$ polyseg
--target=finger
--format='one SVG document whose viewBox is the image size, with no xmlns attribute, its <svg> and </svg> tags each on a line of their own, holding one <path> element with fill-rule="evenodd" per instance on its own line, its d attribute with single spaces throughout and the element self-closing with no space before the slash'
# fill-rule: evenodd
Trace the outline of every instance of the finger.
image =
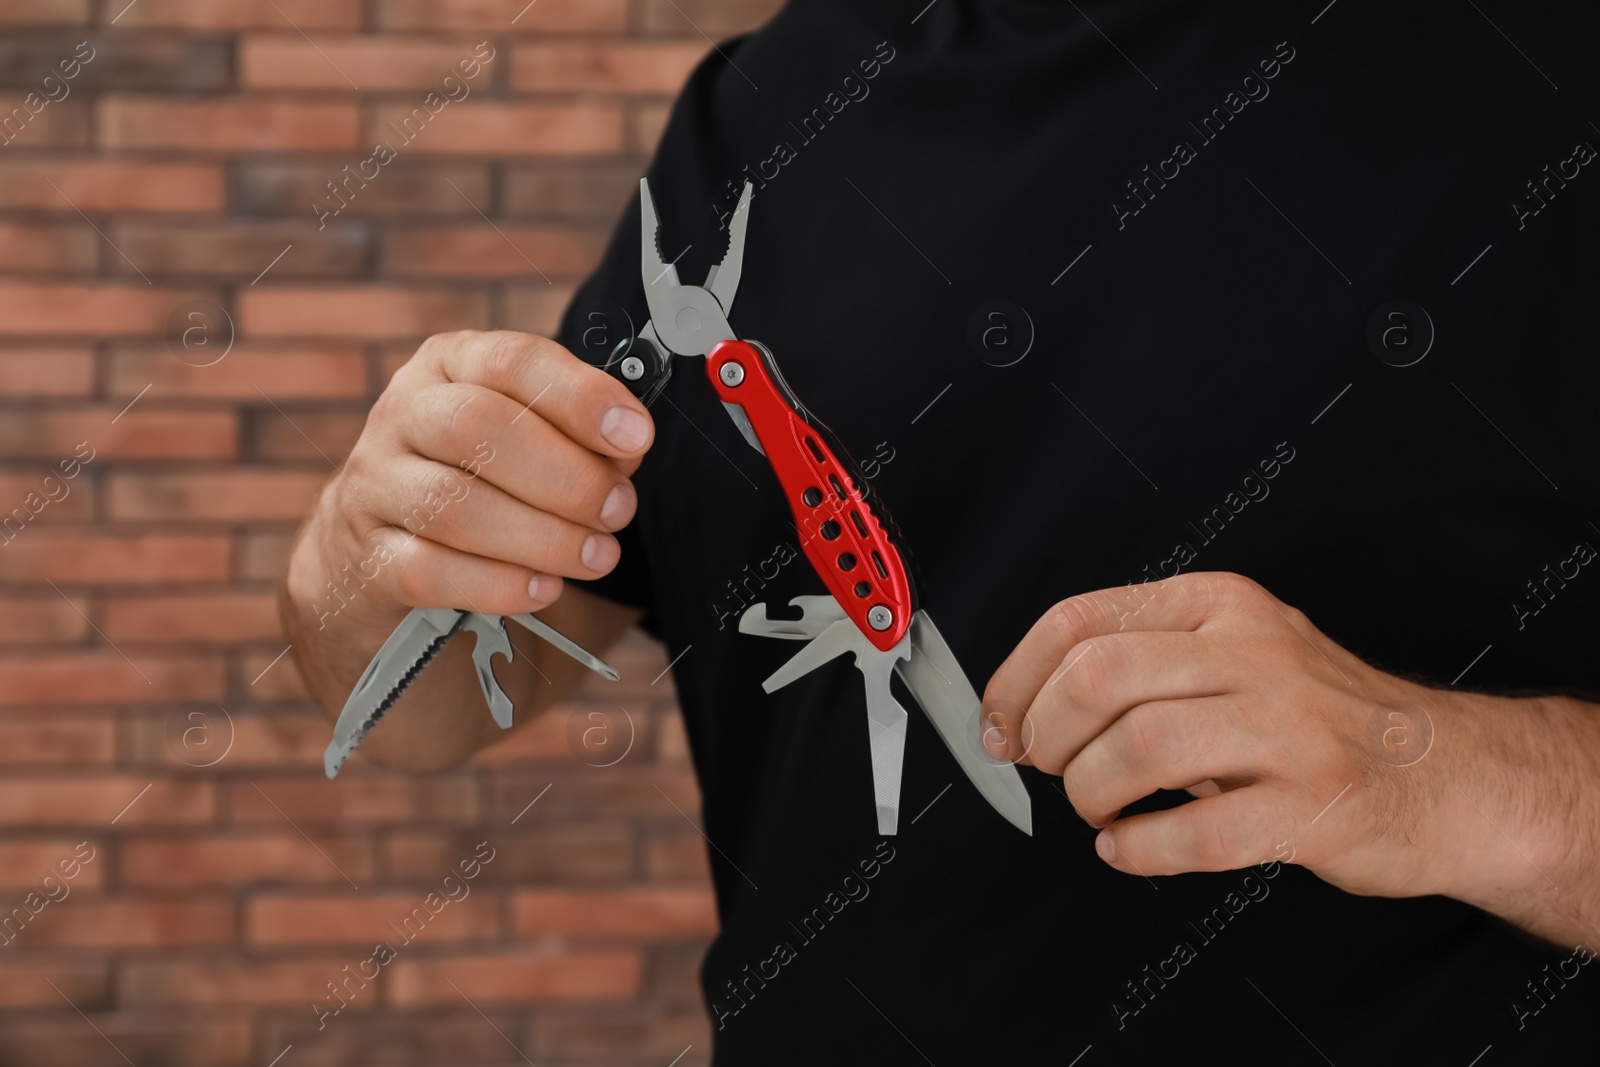
<svg viewBox="0 0 1600 1067">
<path fill-rule="evenodd" d="M 513 615 L 545 608 L 560 596 L 563 586 L 562 579 L 512 563 L 470 554 L 393 527 L 383 527 L 368 538 L 374 549 L 371 568 L 378 591 L 392 601 L 412 607 L 446 607 L 476 611 L 490 615 Z"/>
<path fill-rule="evenodd" d="M 991 709 L 998 710 L 1002 721 L 1015 710 L 1028 707 L 1056 670 L 1063 666 L 1067 652 L 1092 637 L 1129 631 L 1194 631 L 1239 595 L 1233 583 L 1245 581 L 1234 576 L 1203 573 L 1184 575 L 1154 583 L 1099 590 L 1062 600 L 1038 620 L 991 678 L 984 692 L 984 721 L 992 721 Z M 1014 758 L 1021 724 L 1012 722 L 1010 731 L 997 731 L 995 736 L 1005 736 L 1008 747 L 1000 758 Z"/>
<path fill-rule="evenodd" d="M 1217 655 L 1206 639 L 1192 632 L 1126 632 L 1092 637 L 1069 651 L 1064 661 L 1022 713 L 1023 721 L 1016 735 L 1021 737 L 1025 751 L 1011 757 L 1057 775 L 1087 745 L 1126 711 L 1147 702 L 1209 696 L 1232 690 L 1235 686 L 1228 658 Z M 1010 714 L 1017 712 L 996 703 L 990 710 Z"/>
<path fill-rule="evenodd" d="M 1171 809 L 1119 819 L 1101 831 L 1096 840 L 1096 852 L 1114 868 L 1133 874 L 1166 875 L 1198 871 L 1234 870 L 1261 863 L 1273 857 L 1275 844 L 1283 838 L 1283 819 L 1274 817 L 1277 791 L 1257 783 L 1203 799 L 1194 800 Z"/>
<path fill-rule="evenodd" d="M 1237 779 L 1253 777 L 1258 768 L 1251 763 L 1259 753 L 1259 738 L 1245 728 L 1234 697 L 1162 701 L 1141 704 L 1129 710 L 1085 746 L 1065 768 L 1062 782 L 1075 809 L 1091 826 L 1102 827 L 1112 822 L 1123 808 L 1161 789 L 1178 790 L 1214 778 Z"/>
<path fill-rule="evenodd" d="M 572 440 L 539 414 L 524 409 L 508 396 L 476 384 L 444 382 L 421 389 L 411 399 L 413 414 L 403 422 L 399 431 L 405 444 L 419 454 L 459 468 L 502 489 L 525 504 L 595 529 L 614 530 L 626 524 L 633 516 L 636 500 L 633 488 L 612 462 Z"/>
<path fill-rule="evenodd" d="M 464 472 L 418 456 L 404 454 L 391 462 L 391 473 L 367 492 L 378 521 L 467 553 L 516 564 L 538 572 L 582 579 L 598 577 L 613 568 L 621 551 L 614 537 L 526 505 L 492 484 L 466 478 Z"/>
<path fill-rule="evenodd" d="M 440 342 L 438 354 L 442 371 L 449 380 L 480 385 L 503 394 L 534 411 L 580 445 L 605 456 L 636 461 L 646 451 L 653 437 L 653 424 L 645 407 L 615 378 L 577 358 L 555 341 L 529 334 L 500 331 L 490 333 L 449 335 Z"/>
</svg>

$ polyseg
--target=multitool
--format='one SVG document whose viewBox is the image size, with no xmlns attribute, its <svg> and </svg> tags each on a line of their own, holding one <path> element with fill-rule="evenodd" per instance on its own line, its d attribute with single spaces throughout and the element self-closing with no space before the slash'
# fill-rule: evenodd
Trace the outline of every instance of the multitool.
<svg viewBox="0 0 1600 1067">
<path fill-rule="evenodd" d="M 781 375 L 772 352 L 757 341 L 739 338 L 727 321 L 743 270 L 744 247 L 753 190 L 748 182 L 729 222 L 728 249 L 701 286 L 683 284 L 659 250 L 659 222 L 647 180 L 641 180 L 641 273 L 651 320 L 634 337 L 625 338 L 605 368 L 648 405 L 661 393 L 672 374 L 674 357 L 705 357 L 704 373 L 745 440 L 767 459 L 793 516 L 803 551 L 829 593 L 793 598 L 799 619 L 771 618 L 764 604 L 752 604 L 739 619 L 740 632 L 807 643 L 762 684 L 768 693 L 849 652 L 863 677 L 878 831 L 897 833 L 907 714 L 890 690 L 891 675 L 898 675 L 984 799 L 1012 824 L 1031 834 L 1031 802 L 1015 765 L 987 757 L 979 740 L 980 699 L 917 597 L 893 527 L 869 490 L 869 484 L 827 428 L 800 402 Z M 338 721 L 325 761 L 329 777 L 446 640 L 465 629 L 477 635 L 474 658 L 490 711 L 503 729 L 511 724 L 512 709 L 489 667 L 494 654 L 511 654 L 502 619 L 447 609 L 415 609 L 364 672 Z M 617 677 L 608 666 L 530 615 L 511 617 L 600 673 Z"/>
</svg>

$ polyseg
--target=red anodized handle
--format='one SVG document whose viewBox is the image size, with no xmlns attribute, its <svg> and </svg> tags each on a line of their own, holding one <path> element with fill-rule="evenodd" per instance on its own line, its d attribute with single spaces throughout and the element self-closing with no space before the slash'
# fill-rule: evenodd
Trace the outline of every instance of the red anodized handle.
<svg viewBox="0 0 1600 1067">
<path fill-rule="evenodd" d="M 706 374 L 722 401 L 742 407 L 784 492 L 800 532 L 802 547 L 811 565 L 848 616 L 875 647 L 884 652 L 894 647 L 906 632 L 914 609 L 912 590 L 902 557 L 847 466 L 834 454 L 821 433 L 801 416 L 799 403 L 783 381 L 769 352 L 751 342 L 727 339 L 714 346 L 706 357 Z"/>
</svg>

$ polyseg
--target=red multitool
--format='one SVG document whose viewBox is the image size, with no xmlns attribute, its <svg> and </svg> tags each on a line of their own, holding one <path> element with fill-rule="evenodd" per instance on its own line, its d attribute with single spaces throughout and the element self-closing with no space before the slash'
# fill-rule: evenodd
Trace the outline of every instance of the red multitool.
<svg viewBox="0 0 1600 1067">
<path fill-rule="evenodd" d="M 768 693 L 845 652 L 852 652 L 865 680 L 879 832 L 896 833 L 907 715 L 890 692 L 890 671 L 898 672 L 965 772 L 992 806 L 1013 824 L 1031 834 L 1031 803 L 1015 766 L 988 758 L 979 741 L 979 698 L 926 612 L 918 607 L 902 553 L 854 464 L 787 386 L 770 351 L 758 342 L 738 338 L 726 319 L 742 273 L 743 249 L 753 191 L 748 182 L 729 224 L 729 249 L 702 286 L 680 284 L 674 264 L 662 260 L 658 239 L 659 224 L 647 181 L 641 181 L 641 267 L 651 321 L 615 353 L 607 368 L 648 404 L 660 394 L 671 374 L 673 356 L 706 356 L 705 374 L 748 443 L 765 455 L 789 504 L 805 555 L 831 595 L 797 597 L 790 603 L 802 609 L 799 620 L 770 620 L 763 605 L 752 605 L 740 619 L 741 632 L 809 641 L 800 652 L 762 684 Z"/>
</svg>

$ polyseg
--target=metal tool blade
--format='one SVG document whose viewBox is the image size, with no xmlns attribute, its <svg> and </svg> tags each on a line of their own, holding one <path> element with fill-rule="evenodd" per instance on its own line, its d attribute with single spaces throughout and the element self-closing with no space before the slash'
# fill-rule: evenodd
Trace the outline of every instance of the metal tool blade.
<svg viewBox="0 0 1600 1067">
<path fill-rule="evenodd" d="M 737 288 L 742 277 L 744 250 L 750 205 L 753 198 L 753 185 L 748 181 L 744 184 L 739 201 L 729 221 L 728 234 L 728 246 L 721 261 L 708 272 L 705 286 L 719 302 L 725 314 L 730 314 Z"/>
<path fill-rule="evenodd" d="M 462 627 L 463 632 L 470 631 L 475 635 L 473 661 L 483 694 L 492 716 L 501 729 L 509 729 L 513 723 L 513 703 L 498 682 L 493 671 L 492 660 L 495 655 L 503 655 L 509 663 L 514 656 L 503 618 L 487 616 L 480 613 L 468 613 Z"/>
<path fill-rule="evenodd" d="M 807 639 L 817 636 L 833 622 L 847 618 L 842 608 L 830 594 L 814 595 L 796 596 L 788 604 L 801 610 L 800 618 L 794 620 L 769 618 L 765 603 L 754 603 L 743 612 L 738 623 L 738 630 L 743 633 L 787 639 Z"/>
<path fill-rule="evenodd" d="M 723 405 L 748 444 L 759 453 L 765 456 L 765 451 L 755 432 L 747 413 L 742 405 L 735 403 L 724 401 Z"/>
<path fill-rule="evenodd" d="M 846 618 L 831 623 L 820 633 L 799 650 L 795 655 L 761 684 L 765 692 L 770 693 L 801 677 L 825 663 L 848 652 L 856 652 L 859 665 L 861 646 L 869 647 L 852 621 Z"/>
<path fill-rule="evenodd" d="M 1015 765 L 988 757 L 981 743 L 980 700 L 953 654 L 925 611 L 915 611 L 908 633 L 912 655 L 895 668 L 932 723 L 961 767 L 991 806 L 1012 824 L 1032 836 L 1031 800 Z"/>
<path fill-rule="evenodd" d="M 908 714 L 891 693 L 890 677 L 902 657 L 909 655 L 908 635 L 889 651 L 881 652 L 871 645 L 849 620 L 843 621 L 857 634 L 856 665 L 863 675 L 868 714 L 871 761 L 879 834 L 892 835 L 897 831 Z"/>
<path fill-rule="evenodd" d="M 664 282 L 667 288 L 676 287 L 678 282 L 675 266 L 662 258 L 659 241 L 659 221 L 650 192 L 647 179 L 640 179 L 641 206 L 641 273 L 647 294 L 656 286 Z"/>
<path fill-rule="evenodd" d="M 619 673 L 604 661 L 530 613 L 504 617 L 521 625 L 590 669 L 613 681 L 619 680 Z"/>
<path fill-rule="evenodd" d="M 418 608 L 410 612 L 375 654 L 353 689 L 335 724 L 334 736 L 325 750 L 324 769 L 328 778 L 334 778 L 349 756 L 447 640 L 460 629 L 467 613 L 451 609 Z"/>
</svg>

